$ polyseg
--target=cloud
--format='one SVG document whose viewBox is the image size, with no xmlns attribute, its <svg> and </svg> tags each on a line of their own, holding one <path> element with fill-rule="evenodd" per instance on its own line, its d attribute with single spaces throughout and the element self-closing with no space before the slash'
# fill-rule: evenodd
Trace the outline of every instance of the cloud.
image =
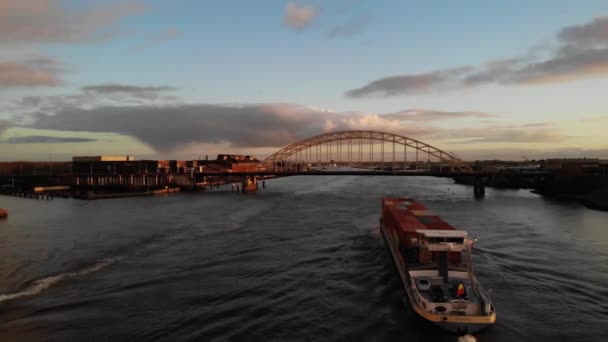
<svg viewBox="0 0 608 342">
<path fill-rule="evenodd" d="M 55 86 L 61 83 L 58 76 L 66 70 L 59 62 L 52 58 L 40 58 L 32 59 L 22 62 L 0 62 L 0 87 L 7 87 L 40 86 Z"/>
<path fill-rule="evenodd" d="M 58 108 L 54 114 L 38 111 L 28 116 L 27 123 L 20 123 L 19 127 L 70 132 L 89 132 L 95 139 L 95 133 L 113 133 L 136 139 L 154 150 L 159 155 L 188 156 L 204 153 L 248 150 L 263 154 L 273 149 L 278 149 L 305 138 L 326 132 L 358 129 L 382 131 L 403 135 L 442 147 L 447 146 L 467 152 L 484 145 L 492 146 L 489 150 L 495 151 L 497 146 L 516 150 L 514 146 L 520 145 L 523 151 L 542 146 L 561 146 L 573 137 L 566 136 L 558 126 L 548 122 L 534 122 L 516 125 L 505 125 L 489 124 L 455 129 L 434 126 L 434 122 L 439 120 L 468 118 L 478 120 L 478 125 L 494 114 L 470 111 L 440 111 L 424 109 L 411 109 L 396 113 L 376 114 L 357 112 L 336 112 L 310 107 L 287 104 L 257 104 L 235 105 L 195 104 L 176 104 L 160 106 L 103 106 L 91 109 L 85 109 L 69 106 Z M 22 138 L 12 143 L 47 142 L 44 138 Z M 29 97 L 26 101 L 38 106 L 45 102 Z"/>
<path fill-rule="evenodd" d="M 141 13 L 146 9 L 142 3 L 131 0 L 107 2 L 101 5 L 91 2 L 80 4 L 76 6 L 68 6 L 64 1 L 54 0 L 0 0 L 0 48 L 7 51 L 20 51 L 22 45 L 88 43 L 108 40 L 121 33 L 115 25 L 123 18 Z M 47 57 L 32 59 L 22 59 L 18 61 L 0 61 L 0 87 L 17 87 L 56 86 L 60 84 L 59 74 L 67 71 L 55 59 Z"/>
<path fill-rule="evenodd" d="M 26 125 L 32 122 L 32 113 L 42 113 L 53 114 L 66 109 L 83 110 L 88 110 L 101 107 L 120 107 L 149 105 L 165 105 L 182 103 L 182 99 L 169 93 L 177 88 L 166 86 L 140 86 L 108 83 L 81 87 L 81 92 L 68 95 L 27 95 L 16 101 L 0 102 L 0 112 L 11 113 L 13 123 L 17 125 Z"/>
<path fill-rule="evenodd" d="M 141 86 L 111 83 L 81 86 L 82 93 L 67 95 L 32 95 L 24 96 L 21 100 L 11 103 L 0 104 L 0 111 L 4 111 L 13 113 L 14 121 L 21 124 L 29 119 L 28 114 L 36 112 L 51 113 L 55 113 L 67 108 L 90 109 L 101 107 L 116 106 L 131 106 L 173 104 L 181 102 L 181 98 L 167 93 L 178 89 L 170 86 Z"/>
<path fill-rule="evenodd" d="M 528 144 L 562 142 L 568 138 L 556 127 L 550 123 L 532 123 L 530 124 L 494 126 L 489 126 L 478 128 L 472 128 L 450 129 L 440 131 L 435 137 L 447 141 L 451 144 L 499 143 L 524 143 Z"/>
<path fill-rule="evenodd" d="M 65 108 L 52 115 L 39 112 L 32 116 L 27 127 L 67 131 L 112 132 L 131 136 L 161 152 L 173 151 L 180 146 L 195 143 L 228 143 L 234 147 L 281 147 L 307 137 L 332 130 L 371 129 L 391 132 L 418 137 L 434 132 L 433 128 L 406 126 L 402 125 L 398 119 L 385 118 L 381 115 L 360 113 L 338 113 L 288 104 L 271 104 L 265 105 L 223 106 L 219 105 L 130 106 L 104 107 L 87 110 L 75 108 Z"/>
<path fill-rule="evenodd" d="M 51 43 L 83 43 L 108 39 L 119 32 L 111 30 L 111 26 L 125 17 L 142 13 L 146 7 L 140 2 L 124 1 L 92 7 L 89 2 L 84 9 L 75 9 L 65 6 L 60 1 L 48 0 L 25 1 L 21 0 L 0 0 L 0 44 L 28 44 Z"/>
<path fill-rule="evenodd" d="M 559 34 L 559 39 L 568 44 L 580 47 L 587 48 L 608 43 L 608 17 L 599 17 L 588 23 L 582 25 L 567 27 L 561 30 Z"/>
<path fill-rule="evenodd" d="M 551 51 L 548 58 L 542 59 L 534 55 L 523 56 L 488 62 L 484 65 L 474 67 L 468 66 L 433 71 L 426 73 L 389 76 L 375 80 L 361 87 L 346 91 L 345 96 L 351 98 L 356 98 L 376 96 L 382 97 L 430 93 L 436 91 L 442 91 L 479 86 L 489 84 L 512 85 L 531 85 L 549 83 L 560 83 L 584 78 L 608 76 L 608 18 L 602 17 L 582 25 L 563 28 L 556 36 L 558 44 L 557 48 Z"/>
<path fill-rule="evenodd" d="M 301 30 L 309 26 L 317 15 L 320 13 L 315 7 L 307 5 L 299 5 L 293 2 L 287 4 L 283 20 L 284 25 L 293 29 L 297 30 Z"/>
<path fill-rule="evenodd" d="M 537 63 L 532 63 L 517 71 L 514 75 L 514 83 L 532 84 L 565 82 L 582 78 L 599 77 L 608 75 L 608 48 L 572 52 L 549 60 Z"/>
<path fill-rule="evenodd" d="M 443 111 L 420 109 L 410 109 L 404 111 L 382 115 L 383 117 L 396 119 L 406 121 L 430 121 L 463 118 L 491 118 L 496 117 L 496 115 L 482 112 L 466 111 Z"/>
<path fill-rule="evenodd" d="M 520 58 L 510 58 L 512 59 L 496 60 L 486 63 L 483 67 L 475 69 L 473 68 L 470 69 L 471 73 L 465 74 L 463 78 L 459 80 L 461 86 L 475 86 L 493 82 L 502 83 L 508 83 L 512 82 L 518 70 L 525 64 L 525 60 Z"/>
<path fill-rule="evenodd" d="M 372 95 L 387 96 L 393 96 L 403 94 L 415 94 L 426 93 L 442 87 L 449 87 L 459 75 L 461 75 L 469 70 L 468 66 L 459 68 L 436 71 L 429 73 L 391 76 L 376 80 L 360 88 L 353 89 L 346 92 L 346 96 L 350 98 L 358 98 Z"/>
<path fill-rule="evenodd" d="M 178 29 L 174 28 L 169 28 L 165 30 L 154 34 L 149 37 L 143 42 L 132 49 L 136 50 L 140 50 L 148 48 L 155 45 L 161 44 L 177 37 L 183 34 Z"/>
<path fill-rule="evenodd" d="M 140 98 L 151 99 L 157 98 L 160 93 L 177 90 L 177 88 L 166 86 L 142 86 L 128 85 L 113 83 L 106 83 L 108 84 L 90 85 L 81 87 L 81 90 L 87 93 L 93 93 L 105 95 L 114 94 L 126 95 Z"/>
<path fill-rule="evenodd" d="M 27 136 L 11 137 L 3 141 L 0 141 L 0 143 L 11 144 L 19 144 L 42 143 L 50 144 L 61 143 L 76 143 L 91 142 L 96 141 L 96 139 L 75 137 L 65 137 L 45 136 L 41 136 L 35 135 L 33 136 Z"/>
<path fill-rule="evenodd" d="M 13 105 L 10 111 L 16 114 L 21 114 L 30 113 L 36 111 L 40 111 L 49 113 L 53 113 L 61 109 L 73 107 L 78 108 L 92 108 L 101 104 L 101 102 L 99 98 L 93 94 L 75 94 L 71 95 L 55 95 L 45 96 L 29 95 L 24 97 Z"/>
</svg>

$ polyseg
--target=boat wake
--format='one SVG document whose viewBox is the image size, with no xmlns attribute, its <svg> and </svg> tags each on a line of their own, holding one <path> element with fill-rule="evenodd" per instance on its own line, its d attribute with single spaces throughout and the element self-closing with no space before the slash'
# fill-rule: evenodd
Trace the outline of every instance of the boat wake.
<svg viewBox="0 0 608 342">
<path fill-rule="evenodd" d="M 460 342 L 475 342 L 478 340 L 472 335 L 468 334 L 466 335 L 460 336 L 457 341 Z"/>
<path fill-rule="evenodd" d="M 380 228 L 381 227 L 375 227 L 369 231 L 370 236 L 371 236 L 375 239 L 379 240 L 382 239 Z"/>
<path fill-rule="evenodd" d="M 77 271 L 50 276 L 34 281 L 32 284 L 23 290 L 15 293 L 5 294 L 0 294 L 0 303 L 10 300 L 22 297 L 35 295 L 59 282 L 63 280 L 96 272 L 123 258 L 121 257 L 110 258 L 104 259 L 89 267 Z"/>
</svg>

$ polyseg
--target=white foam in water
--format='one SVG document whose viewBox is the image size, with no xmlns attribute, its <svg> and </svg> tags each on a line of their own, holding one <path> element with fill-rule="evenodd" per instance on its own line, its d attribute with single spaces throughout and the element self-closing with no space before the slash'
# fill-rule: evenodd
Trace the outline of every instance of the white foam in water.
<svg viewBox="0 0 608 342">
<path fill-rule="evenodd" d="M 379 227 L 378 227 L 371 229 L 369 232 L 372 237 L 376 239 L 381 239 L 381 232 Z"/>
<path fill-rule="evenodd" d="M 72 278 L 72 277 L 84 275 L 98 271 L 103 268 L 108 266 L 116 261 L 121 259 L 121 257 L 116 257 L 112 258 L 104 259 L 94 265 L 76 272 L 71 272 L 48 277 L 37 280 L 29 287 L 19 292 L 8 294 L 0 294 L 0 302 L 9 300 L 21 297 L 35 295 L 55 284 L 65 279 Z"/>
<path fill-rule="evenodd" d="M 473 335 L 467 334 L 468 335 L 460 336 L 457 341 L 460 342 L 476 342 L 477 340 Z"/>
</svg>

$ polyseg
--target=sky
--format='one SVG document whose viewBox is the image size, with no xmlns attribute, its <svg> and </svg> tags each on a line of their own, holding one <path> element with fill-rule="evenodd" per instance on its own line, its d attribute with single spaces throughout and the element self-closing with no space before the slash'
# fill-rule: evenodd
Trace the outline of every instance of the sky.
<svg viewBox="0 0 608 342">
<path fill-rule="evenodd" d="M 513 1 L 491 2 L 327 0 L 278 1 L 273 0 L 211 1 L 110 0 L 106 1 L 62 0 L 0 0 L 0 160 L 68 160 L 74 155 L 132 155 L 138 158 L 193 158 L 220 153 L 251 154 L 262 157 L 309 136 L 337 130 L 369 129 L 404 135 L 425 142 L 466 159 L 536 159 L 558 157 L 608 157 L 608 1 Z"/>
</svg>

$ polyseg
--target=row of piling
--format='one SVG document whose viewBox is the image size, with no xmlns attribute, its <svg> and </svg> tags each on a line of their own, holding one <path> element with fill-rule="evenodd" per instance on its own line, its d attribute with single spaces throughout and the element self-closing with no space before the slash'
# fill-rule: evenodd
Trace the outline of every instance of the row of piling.
<svg viewBox="0 0 608 342">
<path fill-rule="evenodd" d="M 242 183 L 231 183 L 231 188 L 232 192 L 244 192 L 257 191 L 259 183 L 256 178 L 256 180 L 254 180 L 254 183 L 249 184 L 248 185 L 246 181 Z M 265 189 L 266 187 L 265 180 L 264 180 L 260 183 L 262 183 L 262 188 Z M 252 184 L 253 185 L 253 189 L 249 186 Z"/>
<path fill-rule="evenodd" d="M 53 200 L 55 196 L 56 195 L 54 195 L 50 193 L 43 193 L 27 191 L 19 190 L 11 190 L 7 191 L 4 191 L 0 192 L 0 194 L 5 195 L 18 197 L 25 198 L 41 200 Z"/>
</svg>

